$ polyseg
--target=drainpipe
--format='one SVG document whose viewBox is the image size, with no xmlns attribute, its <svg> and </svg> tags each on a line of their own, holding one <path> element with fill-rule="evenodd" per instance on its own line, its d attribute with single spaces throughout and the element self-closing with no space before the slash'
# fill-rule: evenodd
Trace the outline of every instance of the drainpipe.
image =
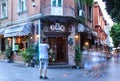
<svg viewBox="0 0 120 81">
<path fill-rule="evenodd" d="M 39 40 L 38 39 L 39 46 L 39 59 L 40 57 L 40 47 L 41 35 L 41 21 L 40 18 L 38 24 L 38 28 Z"/>
<path fill-rule="evenodd" d="M 11 0 L 11 24 L 12 26 L 13 16 L 13 0 Z M 15 37 L 12 37 L 12 51 L 15 51 Z"/>
<path fill-rule="evenodd" d="M 12 37 L 12 51 L 15 51 L 15 37 Z"/>
</svg>

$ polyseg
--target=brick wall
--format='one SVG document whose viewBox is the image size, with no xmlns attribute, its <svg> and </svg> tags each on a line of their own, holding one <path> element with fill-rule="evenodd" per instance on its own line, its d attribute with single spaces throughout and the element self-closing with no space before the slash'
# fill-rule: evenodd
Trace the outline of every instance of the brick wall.
<svg viewBox="0 0 120 81">
<path fill-rule="evenodd" d="M 8 0 L 8 18 L 6 18 L 1 20 L 1 25 L 2 23 L 7 23 L 11 21 L 16 21 L 16 20 L 19 20 L 24 18 L 26 18 L 34 15 L 33 15 L 38 14 L 40 13 L 40 0 L 35 0 L 36 7 L 34 7 L 32 6 L 32 1 L 31 0 L 26 0 L 28 2 L 26 3 L 26 9 L 28 11 L 28 13 L 26 12 L 24 14 L 18 15 L 18 0 Z M 1 8 L 0 8 L 1 9 Z M 1 11 L 1 10 L 0 11 Z"/>
</svg>

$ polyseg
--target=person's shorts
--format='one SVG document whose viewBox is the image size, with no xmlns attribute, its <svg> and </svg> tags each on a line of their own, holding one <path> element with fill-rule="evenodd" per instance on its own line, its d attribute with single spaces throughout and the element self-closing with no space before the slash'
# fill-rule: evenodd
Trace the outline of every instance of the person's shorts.
<svg viewBox="0 0 120 81">
<path fill-rule="evenodd" d="M 47 68 L 48 66 L 48 59 L 40 59 L 40 68 Z"/>
</svg>

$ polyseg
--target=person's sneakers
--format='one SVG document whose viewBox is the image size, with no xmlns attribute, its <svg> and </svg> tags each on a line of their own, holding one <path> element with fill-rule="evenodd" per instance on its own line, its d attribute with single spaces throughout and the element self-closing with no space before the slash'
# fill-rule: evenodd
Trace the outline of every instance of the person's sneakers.
<svg viewBox="0 0 120 81">
<path fill-rule="evenodd" d="M 38 78 L 42 79 L 44 77 L 41 76 Z"/>
<path fill-rule="evenodd" d="M 46 76 L 42 79 L 48 79 L 48 77 Z"/>
</svg>

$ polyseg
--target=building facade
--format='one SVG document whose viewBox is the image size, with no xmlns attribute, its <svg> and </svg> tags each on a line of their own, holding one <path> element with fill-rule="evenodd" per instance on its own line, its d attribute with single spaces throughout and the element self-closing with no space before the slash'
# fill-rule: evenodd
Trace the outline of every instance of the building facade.
<svg viewBox="0 0 120 81">
<path fill-rule="evenodd" d="M 108 46 L 106 42 L 107 36 L 106 32 L 105 31 L 106 28 L 105 28 L 107 24 L 107 23 L 103 15 L 103 13 L 98 3 L 99 2 L 94 2 L 94 13 L 93 11 L 94 15 L 94 25 L 93 26 L 95 30 L 98 34 L 98 36 L 95 41 L 97 41 L 95 42 L 99 45 L 98 46 L 104 45 L 102 46 Z"/>
<path fill-rule="evenodd" d="M 0 17 L 0 29 L 1 33 L 0 34 L 1 36 L 0 41 L 1 39 L 0 45 L 1 53 L 4 53 L 6 49 L 9 49 L 7 48 L 12 47 L 12 51 L 17 51 L 26 49 L 28 47 L 38 39 L 37 33 L 36 32 L 37 30 L 36 25 L 37 27 L 36 23 L 39 23 L 39 20 L 41 16 L 40 11 L 40 1 L 38 0 L 36 0 L 37 6 L 34 8 L 32 4 L 32 1 L 30 0 L 16 0 L 18 1 L 12 0 L 1 0 L 0 3 L 0 12 L 1 10 Z"/>
<path fill-rule="evenodd" d="M 18 1 L 12 0 L 3 0 L 1 1 L 0 2 L 1 8 L 0 8 L 2 12 L 0 14 L 0 19 L 1 17 L 0 24 L 0 29 L 1 31 L 3 30 L 5 32 L 1 32 L 1 46 L 1 52 L 4 52 L 7 48 L 12 47 L 12 51 L 16 51 L 23 50 L 30 46 L 31 44 L 36 43 L 39 41 L 38 34 L 40 34 L 40 41 L 41 39 L 41 42 L 43 37 L 47 37 L 50 45 L 50 48 L 52 48 L 54 52 L 54 54 L 50 55 L 50 64 L 64 64 L 75 65 L 74 61 L 75 53 L 75 33 L 76 25 L 75 12 L 76 14 L 75 1 L 73 0 L 16 0 Z M 3 48 L 3 44 L 4 46 L 4 51 Z M 41 32 L 37 31 L 40 30 Z"/>
<path fill-rule="evenodd" d="M 96 2 L 94 5 L 82 4 L 82 2 L 74 0 L 15 0 L 1 0 L 0 3 L 0 12 L 1 10 L 0 17 L 0 47 L 1 53 L 5 51 L 7 48 L 12 47 L 12 51 L 16 51 L 23 50 L 35 43 L 42 41 L 42 38 L 46 37 L 48 38 L 48 42 L 50 46 L 51 51 L 49 51 L 49 60 L 51 65 L 58 64 L 76 65 L 75 64 L 75 48 L 76 46 L 80 46 L 81 50 L 85 47 L 89 48 L 96 43 L 94 42 L 98 40 L 100 41 L 104 41 L 106 39 L 106 35 L 104 31 L 105 20 L 102 18 L 102 14 L 99 7 Z M 15 60 L 18 60 L 17 55 L 16 56 Z"/>
<path fill-rule="evenodd" d="M 74 64 L 75 50 L 75 33 L 76 25 L 75 12 L 76 14 L 75 1 L 73 0 L 41 0 L 40 11 L 42 15 L 41 19 L 40 17 L 41 23 L 42 30 L 41 34 L 44 38 L 44 36 L 48 38 L 48 41 L 50 45 L 50 47 L 53 51 L 52 55 L 51 53 L 50 56 L 50 64 L 65 64 L 74 65 L 75 63 Z"/>
<path fill-rule="evenodd" d="M 93 23 L 94 18 L 93 13 L 93 9 L 94 9 L 92 4 L 83 3 L 85 2 L 81 0 L 78 0 L 78 9 L 77 7 L 78 11 L 78 15 L 77 13 L 78 21 L 78 33 L 80 41 L 79 39 L 79 41 L 81 48 L 81 50 L 85 48 L 89 48 L 88 49 L 93 45 L 95 44 L 94 41 L 96 38 L 97 36 L 98 38 L 98 35 L 96 31 L 94 29 L 93 25 L 94 21 Z"/>
</svg>

